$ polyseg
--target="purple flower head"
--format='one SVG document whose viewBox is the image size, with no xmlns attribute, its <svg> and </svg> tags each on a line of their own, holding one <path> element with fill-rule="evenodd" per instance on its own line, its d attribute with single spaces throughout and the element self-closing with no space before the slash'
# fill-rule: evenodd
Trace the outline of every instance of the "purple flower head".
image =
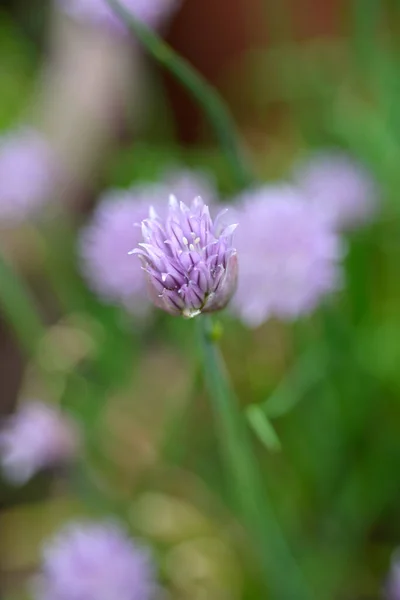
<svg viewBox="0 0 400 600">
<path fill-rule="evenodd" d="M 38 401 L 31 401 L 22 405 L 18 412 L 6 420 L 0 432 L 0 462 L 3 470 L 8 480 L 16 485 L 23 484 L 31 478 L 39 470 L 65 462 L 73 458 L 78 444 L 77 431 L 69 419 L 50 406 Z"/>
<path fill-rule="evenodd" d="M 10 133 L 0 138 L 0 222 L 9 225 L 17 224 L 30 217 L 41 209 L 53 192 L 58 174 L 58 165 L 53 151 L 43 136 L 38 132 L 32 129 L 23 129 L 14 133 Z"/>
<path fill-rule="evenodd" d="M 157 592 L 154 569 L 148 552 L 135 544 L 119 526 L 113 523 L 101 523 L 77 522 L 66 527 L 45 547 L 42 571 L 36 584 L 36 596 L 38 600 L 153 600 Z"/>
<path fill-rule="evenodd" d="M 377 186 L 369 172 L 356 161 L 346 154 L 338 152 L 325 152 L 315 155 L 297 167 L 294 174 L 295 181 L 306 198 L 320 212 L 322 217 L 327 218 L 336 227 L 340 229 L 347 229 L 366 221 L 372 217 L 376 209 L 378 191 Z"/>
<path fill-rule="evenodd" d="M 193 317 L 202 312 L 211 312 L 225 307 L 235 290 L 237 277 L 237 257 L 232 238 L 236 225 L 224 225 L 222 217 L 225 211 L 221 212 L 213 223 L 208 208 L 200 197 L 195 198 L 190 205 L 177 201 L 176 197 L 171 195 L 168 214 L 165 219 L 160 218 L 154 209 L 150 209 L 150 216 L 142 222 L 142 231 L 143 241 L 132 252 L 139 256 L 147 276 L 151 298 L 156 305 L 171 314 Z"/>
<path fill-rule="evenodd" d="M 64 11 L 74 18 L 99 25 L 103 25 L 117 31 L 124 31 L 125 27 L 120 18 L 110 6 L 107 0 L 58 0 L 59 4 Z M 120 4 L 131 13 L 133 17 L 150 27 L 155 28 L 161 26 L 164 22 L 180 4 L 180 0 L 120 0 Z"/>
<path fill-rule="evenodd" d="M 240 271 L 237 292 L 233 300 L 233 309 L 249 327 L 257 327 L 272 316 L 290 320 L 313 310 L 324 295 L 337 287 L 340 281 L 340 272 L 338 264 L 343 252 L 339 238 L 327 222 L 320 218 L 319 214 L 308 205 L 295 189 L 285 186 L 264 186 L 241 197 L 237 212 L 237 219 L 240 225 L 236 239 L 237 248 L 240 259 Z"/>
</svg>

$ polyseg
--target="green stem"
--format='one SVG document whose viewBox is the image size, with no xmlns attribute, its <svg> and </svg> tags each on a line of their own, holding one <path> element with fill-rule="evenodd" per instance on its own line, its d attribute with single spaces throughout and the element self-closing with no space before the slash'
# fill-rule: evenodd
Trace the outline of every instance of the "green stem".
<svg viewBox="0 0 400 600">
<path fill-rule="evenodd" d="M 237 509 L 249 531 L 255 539 L 260 557 L 260 565 L 265 576 L 267 585 L 276 600 L 309 600 L 313 597 L 293 556 L 278 522 L 264 486 L 250 442 L 245 421 L 242 416 L 238 401 L 232 389 L 222 357 L 213 337 L 210 319 L 202 315 L 198 320 L 201 338 L 205 376 L 218 427 L 218 435 L 227 474 Z"/>
<path fill-rule="evenodd" d="M 0 310 L 7 319 L 24 351 L 31 357 L 36 354 L 39 343 L 42 339 L 46 330 L 39 315 L 33 299 L 30 292 L 11 266 L 0 255 Z"/>
<path fill-rule="evenodd" d="M 254 178 L 238 142 L 238 135 L 235 124 L 227 107 L 218 93 L 186 60 L 179 55 L 153 31 L 135 19 L 121 4 L 118 0 L 107 0 L 108 4 L 121 18 L 153 58 L 176 77 L 191 94 L 203 109 L 215 131 L 222 149 L 230 166 L 238 188 L 244 188 L 254 183 Z"/>
</svg>

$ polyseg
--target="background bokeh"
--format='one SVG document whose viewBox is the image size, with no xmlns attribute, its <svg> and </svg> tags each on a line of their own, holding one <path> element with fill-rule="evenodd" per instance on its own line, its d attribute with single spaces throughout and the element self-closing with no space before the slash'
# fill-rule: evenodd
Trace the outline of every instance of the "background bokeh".
<svg viewBox="0 0 400 600">
<path fill-rule="evenodd" d="M 5 132 L 28 120 L 48 136 L 66 168 L 42 217 L 0 229 L 0 251 L 26 284 L 47 328 L 33 354 L 15 338 L 7 309 L 0 319 L 0 414 L 5 417 L 26 399 L 35 398 L 61 405 L 76 417 L 86 441 L 78 467 L 41 473 L 20 489 L 0 480 L 0 595 L 7 600 L 29 599 L 29 581 L 39 567 L 42 543 L 72 517 L 120 514 L 133 532 L 153 547 L 168 598 L 176 600 L 229 600 L 269 598 L 250 539 L 236 515 L 225 487 L 214 422 L 200 370 L 195 324 L 160 312 L 139 319 L 93 294 L 83 278 L 76 238 L 90 218 L 104 189 L 158 183 L 174 167 L 195 169 L 214 179 L 222 202 L 238 193 L 227 163 L 202 110 L 185 89 L 134 44 L 69 19 L 41 0 L 9 0 L 0 2 L 0 129 Z M 221 347 L 247 422 L 268 493 L 294 554 L 320 600 L 372 600 L 382 597 L 393 551 L 400 543 L 400 167 L 400 6 L 396 0 L 285 0 L 185 0 L 162 36 L 221 92 L 231 111 L 243 142 L 245 156 L 262 182 L 288 180 L 295 165 L 310 151 L 341 151 L 364 165 L 375 184 L 378 208 L 374 217 L 343 234 L 347 249 L 343 287 L 312 314 L 289 324 L 273 319 L 252 330 L 228 313 L 218 317 L 223 333 Z M 10 284 L 0 267 L 0 299 Z M 24 307 L 11 303 L 25 328 Z"/>
</svg>

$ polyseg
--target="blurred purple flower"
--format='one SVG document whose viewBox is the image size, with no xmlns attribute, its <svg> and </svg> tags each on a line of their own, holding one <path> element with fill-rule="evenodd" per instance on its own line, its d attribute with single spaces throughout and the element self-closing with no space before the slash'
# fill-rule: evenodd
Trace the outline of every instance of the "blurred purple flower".
<svg viewBox="0 0 400 600">
<path fill-rule="evenodd" d="M 70 15 L 75 18 L 97 24 L 109 26 L 119 31 L 125 27 L 120 18 L 112 8 L 108 4 L 107 0 L 56 0 L 62 9 Z M 182 0 L 120 0 L 120 4 L 138 20 L 142 22 L 149 27 L 156 28 L 162 25 L 179 5 Z"/>
<path fill-rule="evenodd" d="M 86 522 L 81 523 L 77 522 L 66 527 L 45 547 L 42 571 L 36 583 L 36 596 L 38 600 L 154 600 L 158 588 L 155 579 L 155 571 L 148 552 L 135 544 L 118 525 L 111 523 L 103 523 L 97 524 Z"/>
<path fill-rule="evenodd" d="M 386 583 L 385 590 L 385 597 L 389 600 L 400 600 L 400 551 L 396 550 L 393 554 L 391 563 L 391 567 L 388 579 Z"/>
<path fill-rule="evenodd" d="M 56 161 L 54 153 L 44 137 L 38 132 L 33 129 L 26 128 L 15 132 L 9 133 L 0 138 L 0 224 L 15 225 L 30 217 L 40 210 L 53 193 L 58 175 L 59 166 Z"/>
<path fill-rule="evenodd" d="M 207 173 L 188 169 L 172 168 L 165 173 L 161 183 L 166 189 L 167 198 L 171 194 L 175 196 L 180 201 L 186 204 L 190 204 L 195 197 L 201 197 L 206 204 L 210 205 L 214 204 L 217 194 L 215 182 Z"/>
<path fill-rule="evenodd" d="M 207 193 L 210 197 L 215 195 L 215 189 L 205 175 L 193 171 L 176 169 L 167 173 L 164 180 L 158 185 L 154 184 L 137 185 L 128 190 L 114 190 L 105 194 L 101 200 L 89 224 L 82 232 L 79 247 L 81 259 L 82 271 L 90 286 L 100 297 L 109 302 L 123 305 L 132 315 L 143 316 L 151 306 L 148 299 L 145 276 L 139 262 L 134 260 L 129 255 L 130 250 L 141 241 L 140 223 L 148 216 L 150 206 L 154 207 L 162 216 L 165 211 L 165 200 L 170 193 L 178 194 L 179 199 L 185 199 L 189 194 L 193 198 L 201 192 Z"/>
<path fill-rule="evenodd" d="M 235 290 L 237 277 L 237 257 L 232 238 L 236 225 L 224 225 L 221 218 L 225 211 L 220 212 L 213 224 L 208 208 L 200 197 L 195 198 L 189 206 L 171 195 L 168 214 L 165 219 L 160 218 L 154 209 L 150 209 L 150 216 L 142 222 L 142 231 L 143 241 L 132 252 L 138 255 L 147 274 L 148 284 L 151 297 L 156 305 L 171 314 L 193 317 L 202 312 L 215 311 L 225 307 Z"/>
<path fill-rule="evenodd" d="M 69 419 L 50 406 L 38 401 L 31 401 L 22 405 L 17 413 L 9 417 L 5 422 L 0 432 L 0 461 L 3 470 L 8 480 L 17 485 L 23 484 L 27 481 L 39 470 L 62 463 L 72 459 L 76 451 L 78 443 L 77 430 Z"/>
<path fill-rule="evenodd" d="M 236 215 L 239 225 L 236 242 L 240 264 L 238 289 L 233 301 L 233 309 L 248 326 L 257 327 L 272 316 L 290 320 L 313 310 L 324 295 L 337 287 L 340 282 L 340 270 L 337 264 L 343 254 L 343 248 L 339 238 L 313 208 L 308 205 L 293 187 L 286 186 L 265 186 L 241 196 Z"/>
<path fill-rule="evenodd" d="M 294 173 L 294 180 L 308 201 L 321 213 L 322 217 L 329 219 L 334 226 L 340 229 L 351 228 L 370 219 L 376 211 L 378 191 L 376 183 L 370 173 L 360 164 L 349 156 L 343 153 L 326 151 L 312 156 L 307 160 L 297 166 Z"/>
<path fill-rule="evenodd" d="M 129 255 L 133 243 L 139 243 L 141 236 L 140 227 L 136 226 L 147 216 L 150 203 L 158 205 L 162 192 L 158 186 L 149 185 L 126 191 L 117 190 L 106 193 L 100 201 L 89 225 L 83 230 L 80 240 L 80 254 L 82 261 L 82 271 L 90 286 L 100 297 L 109 302 L 122 305 L 134 315 L 141 316 L 145 314 L 150 306 L 147 298 L 145 278 L 139 264 L 135 263 Z"/>
</svg>

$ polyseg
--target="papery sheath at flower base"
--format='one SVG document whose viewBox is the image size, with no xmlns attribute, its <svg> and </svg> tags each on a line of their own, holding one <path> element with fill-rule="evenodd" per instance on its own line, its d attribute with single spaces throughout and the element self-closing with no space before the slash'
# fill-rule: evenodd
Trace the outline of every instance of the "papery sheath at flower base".
<svg viewBox="0 0 400 600">
<path fill-rule="evenodd" d="M 158 216 L 155 210 L 151 208 L 149 217 L 142 222 L 142 230 L 143 242 L 131 252 L 139 257 L 146 275 L 151 299 L 160 308 L 173 315 L 179 315 L 190 318 L 204 312 L 213 312 L 225 307 L 235 291 L 237 279 L 237 254 L 233 242 L 233 234 L 236 228 L 236 224 L 225 225 L 223 217 L 226 211 L 222 211 L 213 222 L 208 207 L 199 196 L 189 205 L 179 201 L 171 195 L 167 217 L 163 219 Z"/>
<path fill-rule="evenodd" d="M 131 540 L 123 528 L 114 522 L 93 523 L 84 521 L 71 523 L 62 529 L 44 548 L 42 569 L 33 586 L 35 599 L 40 600 L 156 600 L 159 589 L 155 577 L 155 570 L 148 551 Z"/>
</svg>

